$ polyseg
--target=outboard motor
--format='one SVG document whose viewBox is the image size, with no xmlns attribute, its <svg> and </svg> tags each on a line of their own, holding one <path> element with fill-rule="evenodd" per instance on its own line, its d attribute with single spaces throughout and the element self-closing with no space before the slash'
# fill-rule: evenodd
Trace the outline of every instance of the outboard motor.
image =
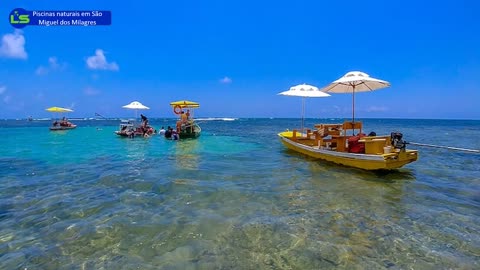
<svg viewBox="0 0 480 270">
<path fill-rule="evenodd" d="M 402 141 L 403 135 L 403 134 L 399 132 L 392 132 L 391 135 L 391 141 L 394 148 L 398 149 L 405 150 L 406 146 L 407 143 L 403 140 Z"/>
</svg>

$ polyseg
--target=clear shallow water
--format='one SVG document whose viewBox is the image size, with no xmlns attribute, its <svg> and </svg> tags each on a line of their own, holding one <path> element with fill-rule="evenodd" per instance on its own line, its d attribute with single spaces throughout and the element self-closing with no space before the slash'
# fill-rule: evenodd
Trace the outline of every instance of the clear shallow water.
<svg viewBox="0 0 480 270">
<path fill-rule="evenodd" d="M 299 119 L 239 119 L 235 121 L 207 121 L 201 124 L 204 133 L 198 140 L 174 142 L 159 137 L 127 139 L 114 136 L 118 121 L 77 121 L 78 129 L 65 132 L 50 132 L 47 128 L 49 122 L 0 121 L 2 135 L 0 151 L 0 269 L 309 269 L 478 269 L 480 254 L 480 155 L 429 148 L 420 148 L 420 160 L 392 173 L 373 173 L 313 160 L 285 149 L 275 135 L 285 129 L 299 126 Z M 373 130 L 380 134 L 400 130 L 407 141 L 480 149 L 480 121 L 366 119 L 364 123 L 366 133 Z M 166 119 L 151 120 L 156 127 L 173 125 L 173 121 Z M 307 125 L 325 121 L 309 119 Z M 463 141 L 453 141 L 460 134 Z"/>
</svg>

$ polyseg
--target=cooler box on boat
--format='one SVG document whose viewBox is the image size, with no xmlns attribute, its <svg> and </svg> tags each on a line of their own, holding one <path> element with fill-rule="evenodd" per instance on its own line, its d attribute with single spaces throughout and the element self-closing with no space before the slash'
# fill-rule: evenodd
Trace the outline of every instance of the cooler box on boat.
<svg viewBox="0 0 480 270">
<path fill-rule="evenodd" d="M 364 142 L 365 144 L 365 153 L 368 154 L 383 154 L 385 150 L 384 148 L 389 142 L 387 138 L 383 137 L 363 137 L 360 141 Z"/>
</svg>

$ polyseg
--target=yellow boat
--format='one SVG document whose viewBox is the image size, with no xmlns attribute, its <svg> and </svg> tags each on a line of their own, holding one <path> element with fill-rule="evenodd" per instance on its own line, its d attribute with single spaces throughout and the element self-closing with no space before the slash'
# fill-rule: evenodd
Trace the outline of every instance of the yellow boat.
<svg viewBox="0 0 480 270">
<path fill-rule="evenodd" d="M 282 143 L 288 148 L 315 158 L 321 159 L 343 165 L 369 170 L 387 170 L 399 168 L 418 159 L 418 152 L 415 150 L 406 150 L 406 142 L 402 140 L 403 135 L 397 132 L 393 132 L 388 136 L 377 136 L 373 133 L 366 136 L 362 132 L 362 123 L 355 120 L 355 112 L 354 101 L 356 92 L 368 92 L 389 87 L 390 83 L 386 81 L 372 78 L 368 74 L 358 71 L 352 71 L 347 73 L 339 79 L 331 83 L 319 91 L 326 93 L 352 93 L 352 122 L 345 121 L 343 124 L 317 124 L 313 130 L 308 130 L 304 134 L 302 124 L 302 132 L 295 131 L 290 131 L 282 132 L 278 134 Z M 314 97 L 319 95 L 308 94 L 309 97 Z M 353 135 L 358 128 L 359 131 L 355 137 Z M 349 130 L 352 130 L 352 136 L 348 136 Z"/>
<path fill-rule="evenodd" d="M 395 132 L 386 136 L 350 136 L 346 135 L 349 130 L 360 129 L 361 134 L 362 122 L 345 122 L 342 124 L 321 124 L 315 125 L 315 129 L 307 130 L 305 134 L 296 130 L 282 132 L 278 134 L 281 141 L 287 148 L 315 158 L 328 161 L 347 166 L 368 170 L 388 170 L 400 168 L 407 164 L 416 161 L 418 157 L 418 150 L 406 150 L 406 142 L 402 140 L 402 133 Z"/>
</svg>

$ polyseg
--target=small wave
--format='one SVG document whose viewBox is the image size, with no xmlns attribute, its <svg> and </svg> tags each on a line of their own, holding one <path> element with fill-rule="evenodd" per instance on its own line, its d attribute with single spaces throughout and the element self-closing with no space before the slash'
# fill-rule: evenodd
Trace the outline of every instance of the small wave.
<svg viewBox="0 0 480 270">
<path fill-rule="evenodd" d="M 194 120 L 201 121 L 234 121 L 239 119 L 237 118 L 197 118 Z"/>
</svg>

